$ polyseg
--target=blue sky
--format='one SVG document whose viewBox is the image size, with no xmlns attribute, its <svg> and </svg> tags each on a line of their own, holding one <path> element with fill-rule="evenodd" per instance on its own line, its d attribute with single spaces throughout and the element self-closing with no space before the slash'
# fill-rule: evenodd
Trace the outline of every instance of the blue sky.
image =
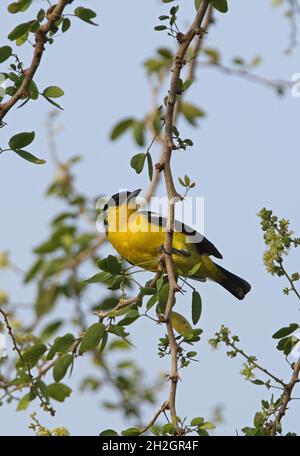
<svg viewBox="0 0 300 456">
<path fill-rule="evenodd" d="M 283 297 L 284 281 L 267 275 L 262 264 L 263 242 L 256 213 L 264 206 L 271 208 L 280 216 L 290 218 L 294 230 L 300 232 L 299 197 L 296 185 L 299 178 L 299 100 L 289 93 L 283 98 L 277 97 L 272 90 L 239 78 L 226 76 L 213 69 L 203 69 L 198 74 L 198 81 L 190 90 L 188 99 L 201 106 L 208 114 L 197 131 L 182 124 L 184 136 L 193 138 L 194 147 L 188 151 L 174 154 L 172 165 L 175 177 L 187 174 L 198 183 L 192 195 L 205 197 L 205 234 L 224 255 L 223 265 L 252 282 L 253 290 L 242 303 L 213 283 L 199 284 L 204 306 L 201 325 L 204 331 L 202 341 L 198 349 L 199 361 L 183 373 L 178 392 L 178 412 L 183 416 L 203 416 L 209 419 L 215 405 L 222 405 L 226 423 L 218 427 L 216 434 L 233 434 L 244 426 L 249 425 L 263 398 L 270 397 L 269 393 L 243 380 L 239 374 L 243 361 L 227 359 L 223 348 L 213 353 L 206 342 L 223 323 L 241 336 L 241 346 L 280 376 L 290 376 L 288 366 L 276 349 L 271 336 L 279 327 L 298 320 L 299 314 L 295 297 Z M 93 27 L 75 20 L 71 30 L 47 50 L 36 80 L 39 86 L 58 85 L 65 90 L 59 122 L 63 129 L 58 138 L 61 158 L 80 153 L 84 158 L 77 171 L 78 187 L 91 196 L 103 193 L 112 195 L 120 188 L 147 188 L 147 174 L 137 176 L 129 165 L 130 158 L 138 149 L 128 135 L 113 144 L 108 139 L 111 126 L 122 118 L 132 115 L 142 117 L 150 107 L 150 95 L 141 63 L 158 47 L 175 45 L 170 37 L 152 30 L 159 16 L 167 9 L 159 0 L 120 2 L 100 2 L 92 0 L 81 2 L 97 11 L 100 27 Z M 19 110 L 12 110 L 7 117 L 8 126 L 1 131 L 1 145 L 7 141 L 15 132 L 37 130 L 37 137 L 30 150 L 38 156 L 48 159 L 47 164 L 40 167 L 28 164 L 12 154 L 3 154 L 0 158 L 0 198 L 1 203 L 0 250 L 10 250 L 13 261 L 25 269 L 32 261 L 31 249 L 48 235 L 47 223 L 59 209 L 56 201 L 44 198 L 43 193 L 54 172 L 48 156 L 45 123 L 50 106 L 40 100 Z M 228 15 L 217 14 L 217 24 L 209 32 L 208 46 L 220 48 L 225 63 L 238 55 L 250 59 L 259 53 L 265 58 L 257 73 L 270 78 L 290 80 L 294 73 L 299 73 L 299 48 L 290 56 L 283 54 L 288 42 L 289 25 L 280 10 L 272 8 L 269 0 L 231 1 Z M 124 429 L 129 424 L 117 415 L 102 410 L 93 395 L 75 393 L 60 407 L 54 420 L 38 412 L 42 422 L 52 427 L 66 425 L 74 435 L 95 434 L 104 428 Z M 164 330 L 142 319 L 133 327 L 134 356 L 151 378 L 169 368 L 167 359 L 157 360 L 156 342 Z M 31 433 L 27 428 L 32 408 L 16 415 L 14 408 L 5 406 L 0 411 L 3 421 L 0 434 Z M 34 290 L 29 287 L 25 289 L 12 274 L 1 272 L 0 287 L 9 291 L 13 301 L 30 302 Z M 10 2 L 3 2 L 0 8 L 4 30 L 0 42 L 21 18 L 5 14 L 5 6 Z M 285 430 L 300 432 L 296 401 L 284 421 Z M 177 2 L 183 5 L 182 24 L 186 26 L 194 13 L 193 0 Z M 190 301 L 181 297 L 177 305 L 179 311 L 190 316 Z M 82 365 L 75 369 L 72 384 L 76 385 L 80 369 L 90 369 L 90 364 L 81 360 Z M 297 254 L 289 259 L 288 268 L 292 271 L 297 269 Z M 25 62 L 29 60 L 32 50 L 23 48 Z M 154 409 L 145 410 L 145 421 L 152 416 Z M 61 305 L 56 312 L 65 312 Z M 100 291 L 93 288 L 94 297 Z M 165 194 L 162 186 L 158 194 Z"/>
</svg>

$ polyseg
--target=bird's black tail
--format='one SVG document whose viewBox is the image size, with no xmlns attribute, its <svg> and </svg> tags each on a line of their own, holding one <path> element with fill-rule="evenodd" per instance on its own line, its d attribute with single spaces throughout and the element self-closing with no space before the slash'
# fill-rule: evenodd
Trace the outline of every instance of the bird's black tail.
<svg viewBox="0 0 300 456">
<path fill-rule="evenodd" d="M 251 285 L 246 281 L 216 264 L 215 264 L 221 274 L 219 275 L 218 283 L 222 286 L 238 299 L 242 300 L 245 296 L 251 289 Z"/>
</svg>

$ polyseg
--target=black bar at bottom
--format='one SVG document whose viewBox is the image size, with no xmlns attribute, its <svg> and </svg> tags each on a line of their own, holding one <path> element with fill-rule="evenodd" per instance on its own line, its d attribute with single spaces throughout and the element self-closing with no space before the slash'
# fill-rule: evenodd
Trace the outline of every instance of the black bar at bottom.
<svg viewBox="0 0 300 456">
<path fill-rule="evenodd" d="M 193 455 L 201 454 L 205 451 L 226 451 L 243 450 L 246 445 L 246 450 L 249 451 L 258 447 L 260 452 L 266 449 L 269 451 L 277 451 L 284 450 L 285 453 L 296 444 L 298 445 L 298 439 L 291 437 L 276 437 L 274 438 L 264 437 L 154 437 L 1 437 L 0 442 L 1 454 L 5 455 L 5 450 L 14 451 L 32 451 L 31 455 L 40 454 L 36 452 L 42 452 L 69 451 L 80 452 L 83 456 L 112 454 L 125 456 L 129 455 L 158 453 L 159 454 L 182 452 Z"/>
</svg>

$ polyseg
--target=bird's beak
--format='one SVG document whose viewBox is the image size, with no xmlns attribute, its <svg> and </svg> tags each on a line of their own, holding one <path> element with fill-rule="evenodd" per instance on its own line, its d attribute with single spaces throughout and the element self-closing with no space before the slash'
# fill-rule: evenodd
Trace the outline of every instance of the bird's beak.
<svg viewBox="0 0 300 456">
<path fill-rule="evenodd" d="M 128 202 L 134 199 L 140 194 L 141 190 L 142 189 L 138 189 L 134 191 L 130 193 L 130 194 L 127 198 L 127 202 Z"/>
</svg>

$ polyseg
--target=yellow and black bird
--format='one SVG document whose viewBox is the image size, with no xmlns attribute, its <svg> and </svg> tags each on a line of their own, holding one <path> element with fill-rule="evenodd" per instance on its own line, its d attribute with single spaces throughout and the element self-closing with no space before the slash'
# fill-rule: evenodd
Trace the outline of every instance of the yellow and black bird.
<svg viewBox="0 0 300 456">
<path fill-rule="evenodd" d="M 113 195 L 105 205 L 103 209 L 104 222 L 108 239 L 121 256 L 130 263 L 150 271 L 157 271 L 165 239 L 166 219 L 154 213 L 145 211 L 138 211 L 136 199 L 141 190 L 137 190 L 132 192 L 126 191 Z M 198 232 L 176 220 L 174 230 L 172 255 L 177 275 L 201 281 L 208 279 L 218 283 L 241 301 L 252 288 L 248 282 L 228 271 L 212 261 L 210 256 L 222 259 L 222 255 L 212 243 Z"/>
</svg>

